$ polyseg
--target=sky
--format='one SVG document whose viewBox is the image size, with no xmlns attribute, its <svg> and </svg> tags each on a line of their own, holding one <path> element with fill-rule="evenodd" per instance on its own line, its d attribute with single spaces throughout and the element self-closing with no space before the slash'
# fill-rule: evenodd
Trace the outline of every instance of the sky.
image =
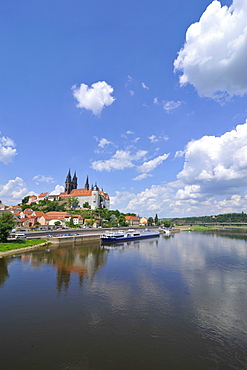
<svg viewBox="0 0 247 370">
<path fill-rule="evenodd" d="M 233 212 L 247 212 L 247 0 L 172 0 L 44 0 L 40 1 L 24 0 L 0 1 L 0 41 L 1 45 L 0 92 L 0 200 L 7 205 L 16 205 L 27 195 L 45 192 L 57 194 L 64 190 L 65 179 L 69 170 L 78 177 L 78 188 L 84 188 L 87 175 L 91 185 L 96 184 L 110 196 L 111 208 L 148 217 L 157 215 L 162 218 L 209 215 Z"/>
</svg>

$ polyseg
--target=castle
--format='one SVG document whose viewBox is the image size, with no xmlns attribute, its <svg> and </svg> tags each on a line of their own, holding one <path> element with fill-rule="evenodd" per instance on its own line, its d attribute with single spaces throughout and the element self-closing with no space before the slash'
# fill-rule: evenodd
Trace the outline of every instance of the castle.
<svg viewBox="0 0 247 370">
<path fill-rule="evenodd" d="M 65 181 L 65 192 L 60 194 L 60 198 L 65 199 L 71 197 L 76 197 L 79 202 L 79 207 L 82 208 L 85 203 L 89 204 L 93 210 L 97 208 L 105 208 L 109 209 L 110 205 L 110 200 L 109 195 L 99 188 L 96 184 L 89 189 L 89 181 L 87 176 L 86 180 L 85 187 L 77 190 L 77 177 L 75 171 L 73 178 L 71 176 L 70 169 Z"/>
<path fill-rule="evenodd" d="M 71 197 L 75 197 L 78 199 L 79 203 L 78 207 L 82 208 L 85 203 L 89 204 L 92 210 L 99 208 L 104 208 L 109 209 L 110 205 L 110 198 L 108 194 L 98 187 L 96 183 L 89 190 L 89 182 L 88 175 L 86 179 L 85 188 L 77 189 L 78 184 L 77 177 L 75 171 L 73 178 L 72 177 L 69 169 L 69 171 L 65 181 L 65 191 L 57 195 L 50 195 L 47 193 L 42 193 L 38 196 L 33 195 L 29 197 L 29 200 L 27 204 L 31 204 L 33 202 L 38 202 L 43 199 L 56 200 L 60 199 L 66 200 Z"/>
</svg>

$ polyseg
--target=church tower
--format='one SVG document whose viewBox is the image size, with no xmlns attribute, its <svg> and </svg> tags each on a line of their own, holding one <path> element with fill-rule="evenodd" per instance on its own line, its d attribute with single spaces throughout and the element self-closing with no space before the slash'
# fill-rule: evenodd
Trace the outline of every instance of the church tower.
<svg viewBox="0 0 247 370">
<path fill-rule="evenodd" d="M 70 194 L 71 190 L 72 190 L 71 187 L 71 177 L 70 170 L 69 170 L 65 183 L 65 192 L 66 194 Z"/>
<path fill-rule="evenodd" d="M 85 190 L 89 190 L 89 182 L 88 177 L 87 175 L 85 186 Z"/>
<path fill-rule="evenodd" d="M 77 178 L 76 173 L 75 171 L 72 182 L 73 184 L 72 183 L 73 188 L 71 189 L 77 189 Z"/>
</svg>

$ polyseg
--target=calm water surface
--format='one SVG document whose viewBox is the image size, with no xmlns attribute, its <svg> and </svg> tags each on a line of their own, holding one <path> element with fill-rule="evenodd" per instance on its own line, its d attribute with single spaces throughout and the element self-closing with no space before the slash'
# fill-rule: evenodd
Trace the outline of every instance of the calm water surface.
<svg viewBox="0 0 247 370">
<path fill-rule="evenodd" d="M 0 369 L 6 369 L 77 369 L 107 370 L 116 369 L 247 369 L 247 246 L 246 235 L 231 234 L 185 232 L 179 234 L 120 245 L 113 248 L 102 248 L 98 243 L 69 246 L 34 252 L 0 260 Z"/>
</svg>

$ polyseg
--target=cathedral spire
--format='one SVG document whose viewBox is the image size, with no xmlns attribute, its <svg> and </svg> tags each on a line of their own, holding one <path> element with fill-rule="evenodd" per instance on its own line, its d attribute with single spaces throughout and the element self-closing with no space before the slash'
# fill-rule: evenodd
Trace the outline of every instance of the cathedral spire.
<svg viewBox="0 0 247 370">
<path fill-rule="evenodd" d="M 89 182 L 88 177 L 87 175 L 85 186 L 85 190 L 89 190 Z"/>
</svg>

